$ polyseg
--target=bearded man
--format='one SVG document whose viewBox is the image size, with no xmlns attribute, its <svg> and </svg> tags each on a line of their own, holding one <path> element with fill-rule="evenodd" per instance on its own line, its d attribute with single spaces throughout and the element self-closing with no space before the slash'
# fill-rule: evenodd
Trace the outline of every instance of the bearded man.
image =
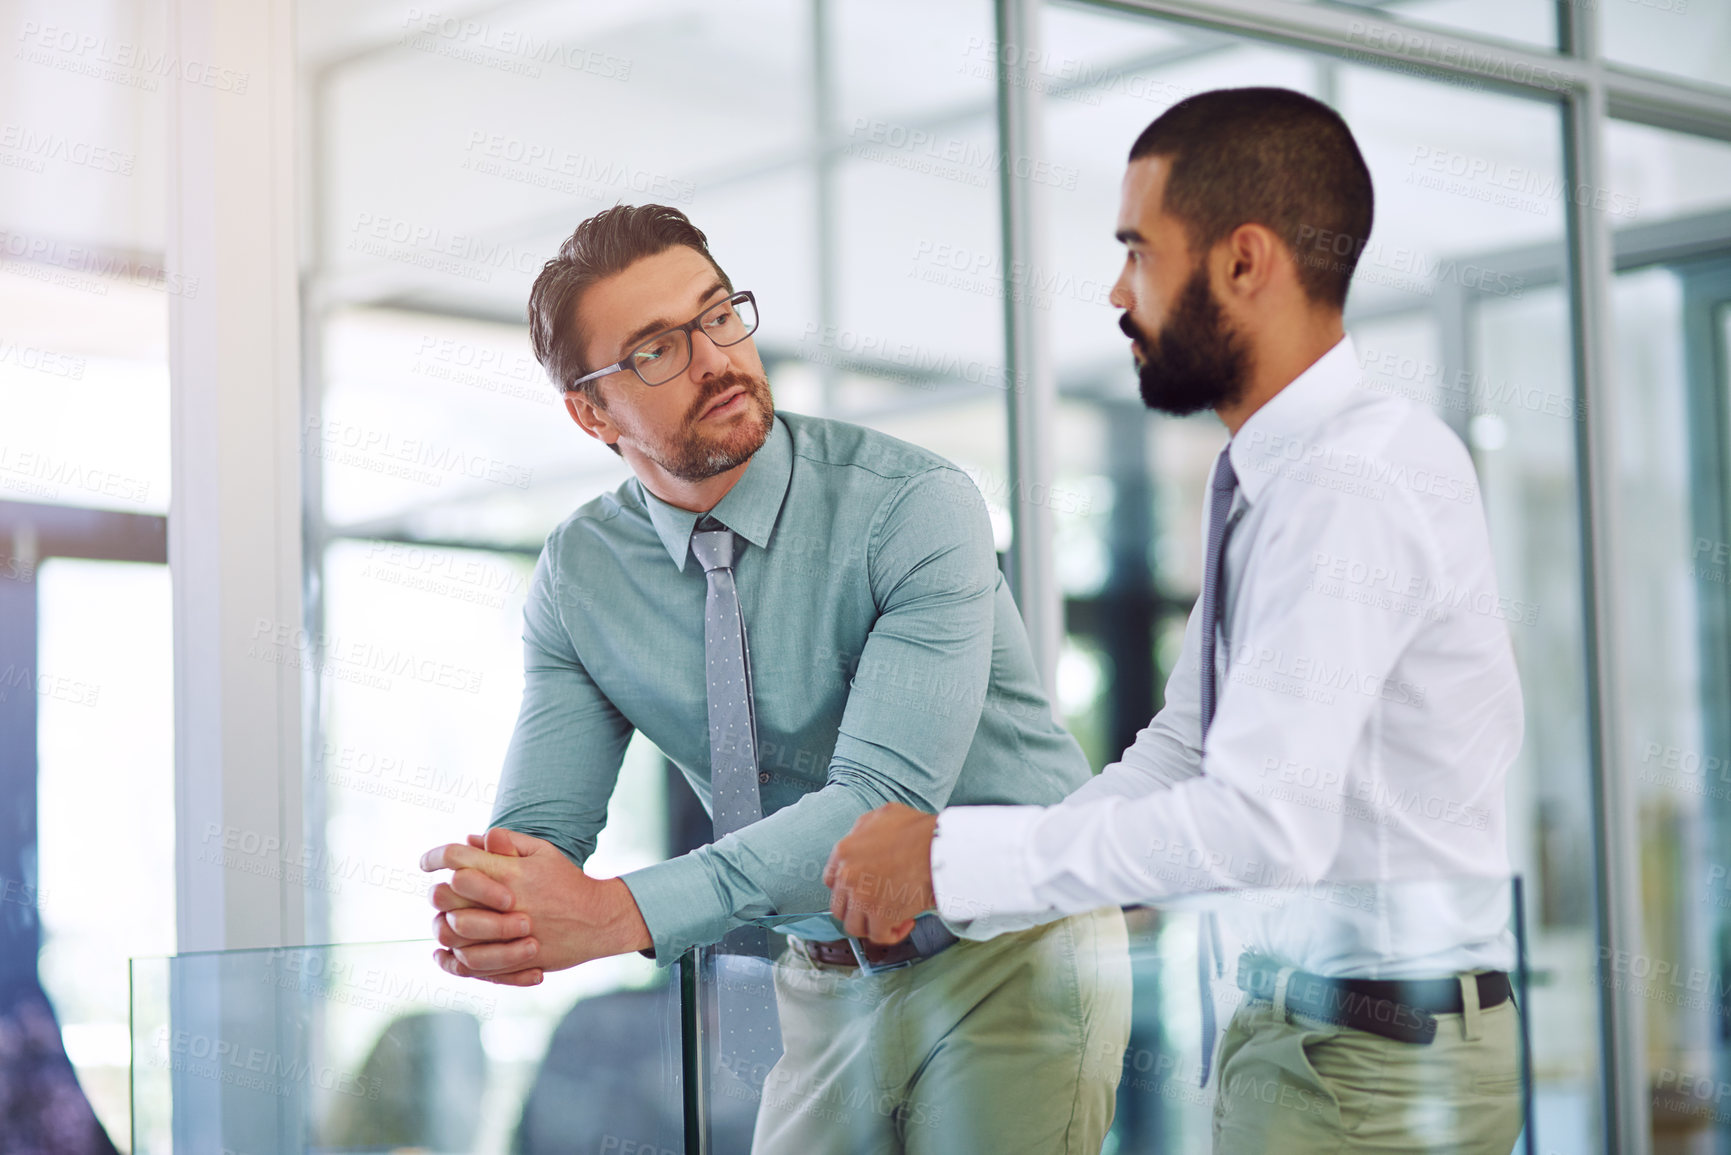
<svg viewBox="0 0 1731 1155">
<path fill-rule="evenodd" d="M 1126 258 L 1113 292 L 1148 407 L 1176 416 L 1211 409 L 1231 434 L 1210 472 L 1203 534 L 1204 578 L 1161 709 L 1120 759 L 1057 806 L 954 806 L 937 817 L 893 804 L 864 817 L 831 858 L 832 910 L 849 933 L 894 943 L 911 913 L 934 905 L 963 935 L 980 936 L 1104 904 L 1157 902 L 1193 891 L 1278 887 L 1255 903 L 1218 899 L 1204 929 L 1237 929 L 1245 947 L 1233 977 L 1244 995 L 1220 1043 L 1214 1138 L 1219 1154 L 1354 1152 L 1507 1155 L 1521 1130 L 1519 1023 L 1507 971 L 1513 964 L 1503 786 L 1524 730 L 1519 680 L 1498 603 L 1488 530 L 1470 455 L 1431 410 L 1366 387 L 1342 314 L 1353 270 L 1372 230 L 1371 176 L 1346 123 L 1322 102 L 1282 88 L 1206 91 L 1177 103 L 1146 128 L 1131 148 L 1115 232 Z M 1212 933 L 1203 934 L 1203 1080 L 1209 1078 L 1216 1032 L 1209 1028 Z"/>
</svg>

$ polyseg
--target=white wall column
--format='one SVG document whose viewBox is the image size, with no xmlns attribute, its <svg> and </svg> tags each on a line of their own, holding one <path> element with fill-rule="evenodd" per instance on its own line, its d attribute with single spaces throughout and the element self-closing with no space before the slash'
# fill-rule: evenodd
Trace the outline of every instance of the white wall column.
<svg viewBox="0 0 1731 1155">
<path fill-rule="evenodd" d="M 302 941 L 304 890 L 285 867 L 302 846 L 302 666 L 317 660 L 302 628 L 300 396 L 294 130 L 293 0 L 170 0 L 167 53 L 178 61 L 168 94 L 168 228 L 173 485 L 167 550 L 174 584 L 178 940 L 181 951 L 282 945 Z"/>
<path fill-rule="evenodd" d="M 293 0 L 170 0 L 168 12 L 166 265 L 170 298 L 172 496 L 168 524 L 174 611 L 177 958 L 169 982 L 174 1147 L 185 1151 L 286 1151 L 303 1149 L 309 1078 L 306 1031 L 295 1029 L 294 995 L 270 984 L 269 955 L 263 952 L 185 957 L 187 953 L 303 943 L 306 893 L 297 868 L 303 852 L 302 686 L 319 653 L 302 628 L 300 397 Z M 271 1073 L 263 1088 L 227 1078 L 234 1055 Z"/>
</svg>

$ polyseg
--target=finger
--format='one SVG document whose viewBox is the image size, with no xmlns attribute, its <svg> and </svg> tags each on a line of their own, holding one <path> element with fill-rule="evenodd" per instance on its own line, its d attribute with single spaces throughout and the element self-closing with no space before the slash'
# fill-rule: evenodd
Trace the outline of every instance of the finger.
<svg viewBox="0 0 1731 1155">
<path fill-rule="evenodd" d="M 519 856 L 518 848 L 512 837 L 513 832 L 501 827 L 493 827 L 488 830 L 484 837 L 484 848 L 492 853 L 503 856 Z"/>
<path fill-rule="evenodd" d="M 471 946 L 453 948 L 456 959 L 481 976 L 523 969 L 530 965 L 538 954 L 539 944 L 532 936 L 501 943 L 482 943 Z"/>
<path fill-rule="evenodd" d="M 454 911 L 441 916 L 456 935 L 474 942 L 489 941 L 506 941 L 527 937 L 531 932 L 530 918 L 521 914 L 504 914 L 490 910 L 478 908 Z"/>
<path fill-rule="evenodd" d="M 446 972 L 458 977 L 471 978 L 479 977 L 458 961 L 451 949 L 437 949 L 434 953 L 435 962 Z"/>
<path fill-rule="evenodd" d="M 839 922 L 844 919 L 847 912 L 851 895 L 851 887 L 840 879 L 832 888 L 832 896 L 829 909 L 833 917 Z"/>
<path fill-rule="evenodd" d="M 485 844 L 484 835 L 470 834 L 466 836 L 468 844 L 473 847 L 480 849 L 486 849 Z"/>
<path fill-rule="evenodd" d="M 887 923 L 884 913 L 876 904 L 869 903 L 862 904 L 863 928 L 859 936 L 867 941 L 882 945 L 887 944 L 885 938 Z"/>
<path fill-rule="evenodd" d="M 843 913 L 841 920 L 846 934 L 851 937 L 863 937 L 868 931 L 866 914 L 860 903 L 850 901 Z"/>
<path fill-rule="evenodd" d="M 457 934 L 446 920 L 443 914 L 434 916 L 433 925 L 433 937 L 441 946 L 449 948 L 471 945 L 472 940 L 467 939 Z"/>
<path fill-rule="evenodd" d="M 477 907 L 477 903 L 458 894 L 448 882 L 439 882 L 430 893 L 431 903 L 438 911 L 442 912 Z"/>
<path fill-rule="evenodd" d="M 495 857 L 482 850 L 465 844 L 448 843 L 424 852 L 420 860 L 420 869 L 429 872 L 442 869 L 458 869 L 481 866 Z"/>
<path fill-rule="evenodd" d="M 496 828 L 504 835 L 513 848 L 515 854 L 519 856 L 528 856 L 552 845 L 542 839 L 506 828 Z"/>
<path fill-rule="evenodd" d="M 540 968 L 528 968 L 518 971 L 492 975 L 477 974 L 457 960 L 450 950 L 437 950 L 434 959 L 441 969 L 458 977 L 473 978 L 502 985 L 531 986 L 541 984 L 545 972 Z"/>
<path fill-rule="evenodd" d="M 822 883 L 827 887 L 834 887 L 836 878 L 839 874 L 842 855 L 842 843 L 838 843 L 827 860 L 822 877 Z"/>
<path fill-rule="evenodd" d="M 484 975 L 476 976 L 484 981 L 513 986 L 531 986 L 540 984 L 543 977 L 543 971 L 538 968 L 529 968 L 520 971 L 510 972 L 500 975 Z"/>
<path fill-rule="evenodd" d="M 875 923 L 870 933 L 870 941 L 880 945 L 892 945 L 905 939 L 911 932 L 915 923 L 914 919 L 905 919 L 897 923 L 887 924 L 880 921 Z"/>
<path fill-rule="evenodd" d="M 452 889 L 459 895 L 472 901 L 475 905 L 487 907 L 497 911 L 510 911 L 514 903 L 514 895 L 508 887 L 498 880 L 476 869 L 463 869 L 454 873 L 450 882 Z"/>
</svg>

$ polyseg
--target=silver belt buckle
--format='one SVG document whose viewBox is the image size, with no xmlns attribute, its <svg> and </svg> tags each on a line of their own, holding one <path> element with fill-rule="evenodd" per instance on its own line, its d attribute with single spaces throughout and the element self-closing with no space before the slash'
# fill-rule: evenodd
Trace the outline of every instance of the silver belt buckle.
<svg viewBox="0 0 1731 1155">
<path fill-rule="evenodd" d="M 871 963 L 867 958 L 864 942 L 853 936 L 846 936 L 862 974 L 871 975 L 893 971 L 909 967 L 923 958 L 918 952 L 909 958 L 893 963 L 880 965 Z"/>
</svg>

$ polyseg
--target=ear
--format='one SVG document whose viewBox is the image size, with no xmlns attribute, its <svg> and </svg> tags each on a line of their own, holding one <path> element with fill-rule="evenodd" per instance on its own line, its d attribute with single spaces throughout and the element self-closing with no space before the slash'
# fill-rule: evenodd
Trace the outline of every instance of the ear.
<svg viewBox="0 0 1731 1155">
<path fill-rule="evenodd" d="M 1282 264 L 1290 264 L 1290 255 L 1273 231 L 1260 224 L 1249 223 L 1237 227 L 1215 247 L 1215 270 L 1222 295 L 1246 299 L 1261 293 L 1279 276 Z"/>
<path fill-rule="evenodd" d="M 565 407 L 572 418 L 587 434 L 608 445 L 613 445 L 620 437 L 620 429 L 610 421 L 605 410 L 596 405 L 587 395 L 579 391 L 564 394 Z"/>
</svg>

